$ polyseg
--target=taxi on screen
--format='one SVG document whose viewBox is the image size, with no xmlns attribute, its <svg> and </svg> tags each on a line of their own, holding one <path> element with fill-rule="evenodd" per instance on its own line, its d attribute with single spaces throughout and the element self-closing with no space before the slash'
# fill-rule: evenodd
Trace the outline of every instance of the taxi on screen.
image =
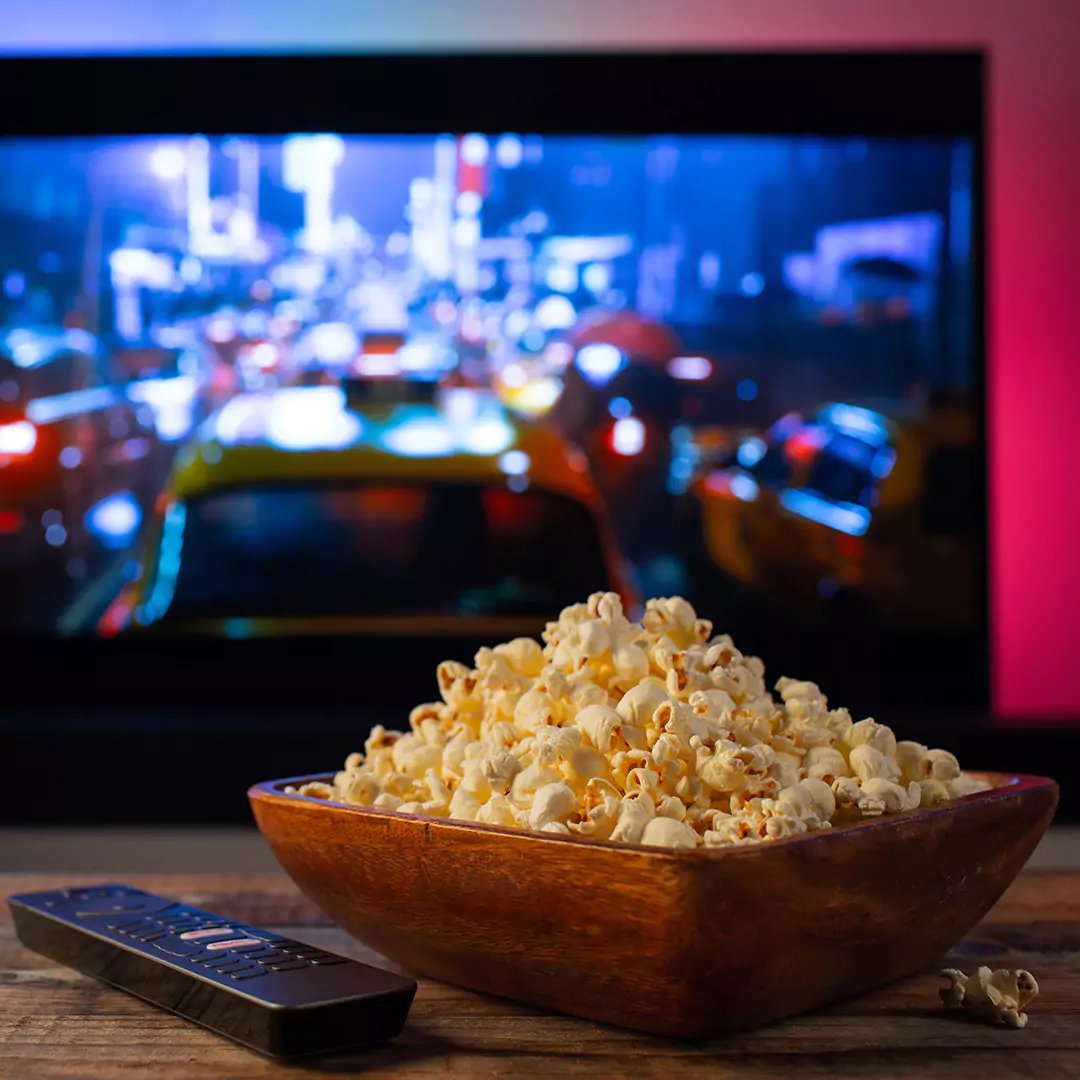
<svg viewBox="0 0 1080 1080">
<path fill-rule="evenodd" d="M 851 404 L 831 403 L 809 418 L 790 412 L 761 434 L 741 440 L 729 464 L 704 473 L 690 489 L 700 502 L 707 556 L 726 576 L 755 592 L 812 614 L 834 609 L 870 611 L 884 624 L 903 629 L 928 625 L 962 630 L 978 609 L 977 549 L 979 477 L 975 433 L 967 410 L 940 406 L 915 415 L 891 415 Z"/>
<path fill-rule="evenodd" d="M 292 387 L 239 395 L 207 420 L 179 456 L 147 534 L 142 575 L 115 597 L 96 626 L 105 637 L 124 631 L 196 633 L 235 637 L 317 634 L 536 634 L 550 614 L 598 589 L 613 588 L 633 603 L 612 537 L 583 455 L 551 432 L 513 418 L 485 391 L 406 382 L 352 379 L 335 386 Z"/>
</svg>

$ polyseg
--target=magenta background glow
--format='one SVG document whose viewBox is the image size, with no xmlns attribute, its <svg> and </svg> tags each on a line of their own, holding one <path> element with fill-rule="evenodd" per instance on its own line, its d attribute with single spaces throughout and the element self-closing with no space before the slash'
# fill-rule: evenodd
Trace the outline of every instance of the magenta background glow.
<svg viewBox="0 0 1080 1080">
<path fill-rule="evenodd" d="M 993 694 L 997 712 L 1011 719 L 1077 715 L 1080 710 L 1071 680 L 1080 652 L 1080 437 L 1077 433 L 1080 369 L 1076 313 L 1080 294 L 1080 244 L 1075 195 L 1080 168 L 1080 65 L 1080 5 L 1073 0 L 893 0 L 889 4 L 828 0 L 667 0 L 549 0 L 534 4 L 487 0 L 423 0 L 392 5 L 358 0 L 310 0 L 301 6 L 272 0 L 185 0 L 184 4 L 150 0 L 37 0 L 32 6 L 0 0 L 0 49 L 8 53 L 247 51 L 272 52 L 587 48 L 825 48 L 984 47 L 989 55 L 987 158 L 989 407 Z M 948 657 L 925 657 L 919 663 L 947 663 Z"/>
</svg>

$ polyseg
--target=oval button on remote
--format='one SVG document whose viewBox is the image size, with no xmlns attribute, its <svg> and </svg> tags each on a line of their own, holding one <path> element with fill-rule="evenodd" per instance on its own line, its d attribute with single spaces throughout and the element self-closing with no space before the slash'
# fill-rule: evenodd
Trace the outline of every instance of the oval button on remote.
<svg viewBox="0 0 1080 1080">
<path fill-rule="evenodd" d="M 235 929 L 229 928 L 205 928 L 207 929 L 192 930 L 181 933 L 179 936 L 181 940 L 200 940 L 206 938 L 227 937 L 236 933 Z"/>
<path fill-rule="evenodd" d="M 252 946 L 261 947 L 265 944 L 263 942 L 252 938 L 234 938 L 227 940 L 208 942 L 205 946 L 207 950 L 214 950 L 234 948 L 240 946 Z"/>
</svg>

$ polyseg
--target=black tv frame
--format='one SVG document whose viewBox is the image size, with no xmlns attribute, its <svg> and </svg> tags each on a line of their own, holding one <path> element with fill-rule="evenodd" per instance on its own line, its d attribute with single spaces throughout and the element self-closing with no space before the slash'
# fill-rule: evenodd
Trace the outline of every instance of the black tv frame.
<svg viewBox="0 0 1080 1080">
<path fill-rule="evenodd" d="M 987 522 L 985 370 L 984 56 L 974 50 L 909 52 L 642 52 L 288 56 L 123 56 L 9 58 L 0 63 L 0 136 L 234 134 L 272 135 L 309 131 L 355 134 L 464 132 L 737 134 L 968 137 L 974 148 L 973 213 L 974 353 L 982 521 Z M 37 738 L 43 760 L 49 738 L 75 737 L 93 762 L 114 761 L 135 734 L 151 735 L 165 747 L 173 731 L 178 746 L 197 729 L 282 746 L 296 742 L 295 717 L 319 708 L 319 729 L 341 746 L 342 730 L 361 731 L 357 697 L 324 687 L 314 707 L 301 658 L 312 655 L 310 641 L 108 641 L 0 635 L 7 680 L 0 724 L 0 751 L 26 749 Z M 985 659 L 967 725 L 981 724 L 990 709 L 987 561 L 984 529 L 980 560 L 983 585 L 979 625 Z M 322 663 L 348 666 L 355 644 L 329 641 L 320 646 Z M 242 686 L 226 673 L 248 668 L 278 675 Z M 424 684 L 416 700 L 432 693 Z"/>
</svg>

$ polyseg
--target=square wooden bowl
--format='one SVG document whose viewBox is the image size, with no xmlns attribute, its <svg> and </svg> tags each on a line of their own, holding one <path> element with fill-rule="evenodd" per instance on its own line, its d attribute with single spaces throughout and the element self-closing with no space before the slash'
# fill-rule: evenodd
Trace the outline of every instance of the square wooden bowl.
<svg viewBox="0 0 1080 1080">
<path fill-rule="evenodd" d="M 935 961 L 980 920 L 1018 874 L 1052 819 L 1058 786 L 1046 778 L 989 772 L 993 790 L 931 807 L 823 830 L 803 837 L 734 848 L 675 851 L 577 839 L 350 806 L 283 792 L 284 787 L 331 776 L 300 777 L 257 784 L 248 793 L 258 825 L 283 867 L 308 897 L 356 938 L 416 973 L 465 987 L 628 1028 L 670 1036 L 703 1037 L 745 1029 L 837 1000 L 923 969 Z"/>
</svg>

